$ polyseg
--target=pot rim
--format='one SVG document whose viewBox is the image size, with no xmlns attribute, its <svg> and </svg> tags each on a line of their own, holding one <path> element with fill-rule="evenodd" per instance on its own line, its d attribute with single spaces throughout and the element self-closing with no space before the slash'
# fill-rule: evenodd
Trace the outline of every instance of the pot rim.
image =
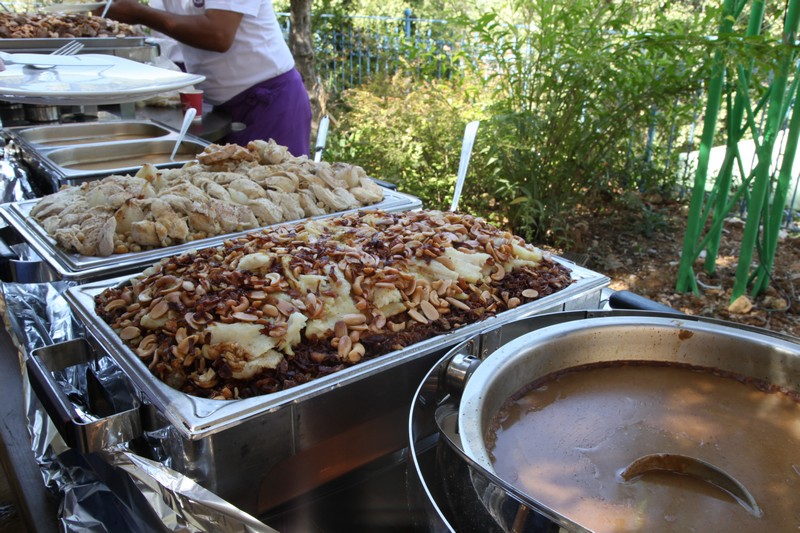
<svg viewBox="0 0 800 533">
<path fill-rule="evenodd" d="M 529 332 L 503 345 L 485 358 L 465 384 L 458 411 L 458 428 L 462 447 L 465 454 L 488 472 L 496 475 L 484 442 L 485 428 L 503 402 L 523 387 L 540 377 L 581 364 L 578 360 L 580 354 L 559 357 L 557 348 L 562 345 L 566 346 L 577 339 L 592 341 L 591 348 L 603 354 L 596 362 L 631 360 L 673 361 L 725 369 L 737 359 L 714 353 L 718 349 L 713 341 L 725 339 L 751 353 L 769 351 L 783 357 L 792 357 L 800 361 L 800 343 L 772 335 L 768 332 L 761 333 L 729 323 L 696 321 L 696 317 L 656 317 L 631 315 L 589 318 L 560 323 Z M 668 351 L 669 358 L 657 357 L 651 352 L 641 356 L 641 344 L 619 342 L 628 335 L 639 335 L 649 330 L 648 343 L 652 342 L 653 347 Z M 522 368 L 521 362 L 534 357 L 542 364 L 533 369 L 545 371 L 531 375 L 530 368 Z M 793 389 L 800 387 L 800 374 L 781 377 L 790 381 Z M 694 363 L 690 360 L 701 350 L 700 363 Z M 750 376 L 764 379 L 768 376 Z M 790 385 L 785 382 L 777 384 L 784 386 Z"/>
</svg>

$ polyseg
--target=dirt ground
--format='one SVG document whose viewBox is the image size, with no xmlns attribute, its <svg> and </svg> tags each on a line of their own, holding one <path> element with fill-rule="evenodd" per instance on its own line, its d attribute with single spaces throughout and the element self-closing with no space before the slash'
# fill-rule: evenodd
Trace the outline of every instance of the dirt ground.
<svg viewBox="0 0 800 533">
<path fill-rule="evenodd" d="M 783 232 L 778 247 L 768 293 L 738 303 L 732 308 L 730 302 L 744 225 L 744 220 L 733 218 L 726 220 L 715 273 L 711 276 L 705 275 L 700 264 L 695 267 L 700 294 L 678 293 L 675 289 L 689 205 L 665 200 L 656 196 L 640 199 L 641 203 L 614 205 L 590 212 L 576 213 L 570 222 L 572 245 L 570 250 L 554 250 L 572 257 L 577 256 L 586 261 L 583 266 L 610 277 L 612 289 L 626 289 L 689 314 L 716 318 L 755 326 L 800 337 L 800 231 Z"/>
</svg>

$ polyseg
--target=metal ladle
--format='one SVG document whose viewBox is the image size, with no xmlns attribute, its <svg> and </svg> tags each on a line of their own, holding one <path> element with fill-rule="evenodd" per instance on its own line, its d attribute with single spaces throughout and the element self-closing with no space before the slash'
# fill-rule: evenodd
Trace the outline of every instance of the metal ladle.
<svg viewBox="0 0 800 533">
<path fill-rule="evenodd" d="M 732 496 L 752 515 L 758 518 L 762 517 L 763 513 L 751 493 L 737 480 L 721 469 L 709 463 L 693 457 L 677 454 L 659 453 L 642 456 L 630 463 L 620 474 L 625 481 L 635 480 L 647 472 L 656 471 L 661 471 L 691 476 L 716 486 Z"/>
<path fill-rule="evenodd" d="M 197 112 L 195 108 L 189 107 L 186 111 L 184 116 L 182 125 L 179 134 L 172 152 L 170 156 L 170 161 L 174 161 L 175 156 L 187 133 L 189 127 L 195 117 Z"/>
</svg>

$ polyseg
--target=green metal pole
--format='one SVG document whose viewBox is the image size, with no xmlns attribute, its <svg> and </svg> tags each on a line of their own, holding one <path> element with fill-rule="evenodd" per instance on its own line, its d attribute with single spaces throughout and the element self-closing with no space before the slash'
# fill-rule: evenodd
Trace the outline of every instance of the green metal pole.
<svg viewBox="0 0 800 533">
<path fill-rule="evenodd" d="M 746 221 L 732 294 L 731 301 L 745 294 L 750 276 L 750 265 L 756 240 L 762 219 L 762 211 L 769 193 L 770 173 L 774 143 L 783 118 L 784 99 L 789 73 L 793 70 L 794 52 L 798 22 L 800 18 L 800 0 L 789 0 L 784 26 L 782 45 L 784 49 L 772 86 L 773 91 L 770 99 L 763 142 L 758 151 L 758 160 L 753 187 L 751 193 Z"/>
<path fill-rule="evenodd" d="M 700 217 L 704 201 L 707 172 L 716 126 L 725 77 L 725 57 L 722 51 L 717 50 L 714 55 L 706 111 L 699 149 L 698 162 L 690 205 L 676 287 L 676 291 L 683 292 L 690 290 L 695 293 L 699 292 L 694 275 L 693 264 L 699 252 L 694 249 L 698 240 L 703 223 Z M 736 5 L 734 0 L 725 0 L 723 5 L 722 20 L 719 29 L 719 34 L 730 34 L 732 30 Z"/>
<path fill-rule="evenodd" d="M 746 93 L 739 89 L 734 89 L 736 93 L 734 108 L 728 120 L 728 138 L 725 162 L 717 179 L 718 191 L 717 201 L 715 205 L 714 220 L 719 220 L 726 217 L 725 205 L 730 191 L 732 181 L 733 159 L 738 153 L 738 143 L 741 139 L 744 129 L 740 127 L 743 118 L 745 105 L 749 100 Z M 754 37 L 760 35 L 764 12 L 764 0 L 753 0 L 746 37 Z M 709 241 L 705 263 L 705 270 L 709 275 L 714 272 L 723 227 L 719 225 L 719 229 L 714 233 Z M 750 74 L 753 70 L 754 60 L 751 59 L 748 69 L 737 69 L 741 78 L 738 88 L 745 87 L 745 92 L 750 85 Z"/>
</svg>

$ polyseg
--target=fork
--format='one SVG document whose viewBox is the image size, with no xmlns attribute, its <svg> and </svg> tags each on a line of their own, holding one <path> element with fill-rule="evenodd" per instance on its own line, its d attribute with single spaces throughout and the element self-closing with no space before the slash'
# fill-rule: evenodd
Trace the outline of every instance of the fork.
<svg viewBox="0 0 800 533">
<path fill-rule="evenodd" d="M 50 55 L 74 55 L 84 48 L 84 44 L 80 42 L 73 40 L 52 52 Z"/>
<path fill-rule="evenodd" d="M 73 40 L 64 45 L 50 53 L 49 55 L 70 56 L 75 55 L 84 48 L 84 44 L 80 42 Z M 55 65 L 28 65 L 34 68 L 43 70 L 55 68 Z"/>
</svg>

